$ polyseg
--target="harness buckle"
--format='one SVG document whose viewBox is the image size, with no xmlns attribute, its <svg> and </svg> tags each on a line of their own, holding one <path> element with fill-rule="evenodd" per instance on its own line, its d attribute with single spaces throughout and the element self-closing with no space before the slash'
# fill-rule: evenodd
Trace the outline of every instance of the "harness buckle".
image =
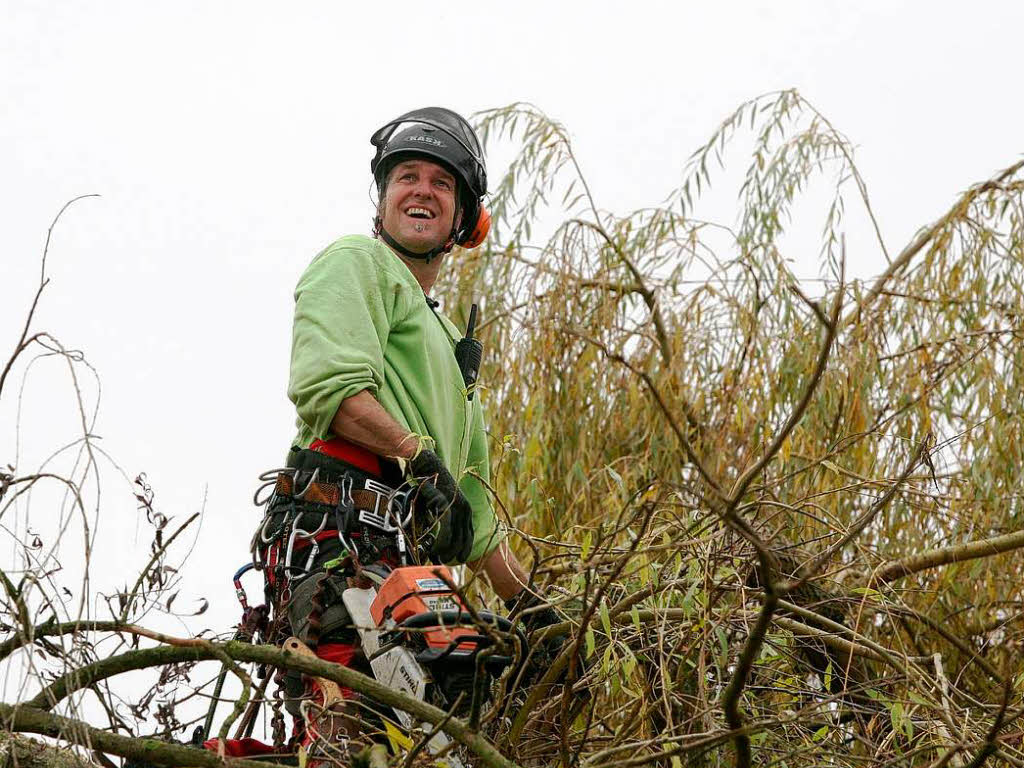
<svg viewBox="0 0 1024 768">
<path fill-rule="evenodd" d="M 373 510 L 360 509 L 358 517 L 359 522 L 372 526 L 388 534 L 396 534 L 402 531 L 411 519 L 412 511 L 406 509 L 406 503 L 408 492 L 395 489 L 371 479 L 367 479 L 364 484 L 366 490 L 376 495 L 376 499 Z"/>
</svg>

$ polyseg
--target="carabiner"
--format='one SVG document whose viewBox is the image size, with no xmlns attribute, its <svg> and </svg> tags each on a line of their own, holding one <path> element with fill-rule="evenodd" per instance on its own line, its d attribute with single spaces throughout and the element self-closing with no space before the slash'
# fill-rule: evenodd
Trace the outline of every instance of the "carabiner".
<svg viewBox="0 0 1024 768">
<path fill-rule="evenodd" d="M 281 532 L 287 529 L 294 519 L 297 520 L 298 516 L 295 505 L 293 498 L 289 507 L 286 512 L 279 528 L 271 535 L 267 535 L 267 527 L 273 519 L 273 515 L 266 515 L 259 531 L 259 540 L 264 545 L 270 544 L 278 539 Z"/>
<path fill-rule="evenodd" d="M 293 573 L 293 570 L 298 570 L 291 565 L 293 549 L 289 548 L 285 563 L 285 575 L 288 581 L 292 581 L 297 575 L 301 575 L 308 574 L 317 554 L 319 551 L 319 544 L 315 539 L 310 543 L 309 552 L 305 564 L 300 574 Z"/>
<path fill-rule="evenodd" d="M 326 528 L 328 513 L 325 511 L 318 527 L 312 531 L 307 531 L 294 526 L 288 539 L 284 565 L 285 574 L 289 581 L 294 578 L 292 561 L 296 539 L 300 537 L 310 541 L 310 552 L 307 558 L 303 573 L 307 573 L 319 551 L 319 545 L 315 538 L 319 534 Z"/>
<path fill-rule="evenodd" d="M 343 550 L 339 557 L 343 557 L 346 553 L 350 553 L 358 559 L 358 550 L 347 535 L 347 530 L 352 521 L 352 514 L 355 510 L 352 492 L 354 485 L 354 479 L 346 473 L 342 478 L 339 484 L 340 488 L 339 500 L 334 510 L 337 536 Z"/>
<path fill-rule="evenodd" d="M 303 499 L 305 495 L 317 479 L 319 475 L 320 468 L 316 467 L 313 471 L 309 479 L 304 488 L 300 491 L 293 489 L 293 498 Z M 293 482 L 297 482 L 298 478 L 298 473 L 297 471 L 293 478 Z"/>
<path fill-rule="evenodd" d="M 273 520 L 273 515 L 267 515 L 264 520 L 259 530 L 259 540 L 264 545 L 272 543 L 277 537 L 276 535 L 272 536 L 267 536 L 267 527 Z M 282 522 L 282 530 L 287 524 L 287 516 Z"/>
<path fill-rule="evenodd" d="M 238 569 L 233 576 L 233 581 L 236 591 L 236 596 L 243 609 L 243 617 L 250 609 L 247 599 L 246 593 L 241 583 L 241 577 L 247 572 L 255 567 L 253 563 L 249 562 Z"/>
<path fill-rule="evenodd" d="M 253 497 L 253 502 L 256 507 L 263 506 L 273 500 L 276 493 L 276 486 L 278 474 L 289 474 L 293 476 L 296 470 L 289 468 L 279 468 L 265 471 L 257 477 L 262 483 L 256 490 Z M 259 496 L 268 487 L 275 488 L 265 500 L 260 500 Z"/>
</svg>

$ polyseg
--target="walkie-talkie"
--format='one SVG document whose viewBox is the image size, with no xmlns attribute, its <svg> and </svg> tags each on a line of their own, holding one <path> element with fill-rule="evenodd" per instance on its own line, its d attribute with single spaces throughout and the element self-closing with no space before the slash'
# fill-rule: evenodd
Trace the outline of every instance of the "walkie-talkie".
<svg viewBox="0 0 1024 768">
<path fill-rule="evenodd" d="M 457 342 L 455 349 L 455 356 L 468 391 L 468 399 L 472 401 L 474 393 L 474 386 L 477 380 L 482 359 L 482 343 L 473 337 L 476 323 L 478 308 L 474 302 L 471 306 L 467 328 L 465 336 Z"/>
</svg>

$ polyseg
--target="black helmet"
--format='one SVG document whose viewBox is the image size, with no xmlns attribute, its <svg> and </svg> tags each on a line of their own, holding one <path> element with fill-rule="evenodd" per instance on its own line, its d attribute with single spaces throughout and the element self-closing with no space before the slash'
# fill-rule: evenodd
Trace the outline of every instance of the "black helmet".
<svg viewBox="0 0 1024 768">
<path fill-rule="evenodd" d="M 448 243 L 443 245 L 437 253 L 448 251 L 453 244 L 474 247 L 482 242 L 491 219 L 480 202 L 487 190 L 486 170 L 481 145 L 470 124 L 454 111 L 438 107 L 428 107 L 406 113 L 384 125 L 373 134 L 370 141 L 377 150 L 370 166 L 380 194 L 383 196 L 388 172 L 406 156 L 422 156 L 439 162 L 458 178 L 459 204 L 462 210 L 461 222 Z M 405 254 L 415 257 L 431 258 L 438 253 L 431 254 Z"/>
</svg>

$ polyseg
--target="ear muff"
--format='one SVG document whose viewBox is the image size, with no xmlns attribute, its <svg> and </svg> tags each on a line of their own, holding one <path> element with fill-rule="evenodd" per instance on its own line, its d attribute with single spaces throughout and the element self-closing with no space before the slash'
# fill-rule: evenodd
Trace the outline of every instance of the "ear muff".
<svg viewBox="0 0 1024 768">
<path fill-rule="evenodd" d="M 473 229 L 460 244 L 463 248 L 470 249 L 478 247 L 484 240 L 489 232 L 491 225 L 491 217 L 486 208 L 480 206 L 476 223 Z"/>
</svg>

